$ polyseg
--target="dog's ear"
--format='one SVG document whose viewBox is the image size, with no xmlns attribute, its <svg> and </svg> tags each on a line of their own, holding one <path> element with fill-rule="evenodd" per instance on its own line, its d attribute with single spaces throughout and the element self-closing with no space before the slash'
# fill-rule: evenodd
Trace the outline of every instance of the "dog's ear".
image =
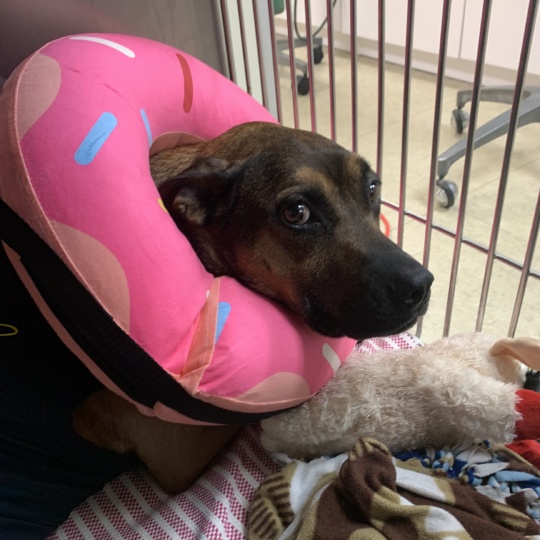
<svg viewBox="0 0 540 540">
<path fill-rule="evenodd" d="M 241 165 L 231 164 L 223 159 L 210 157 L 197 160 L 191 168 L 178 176 L 167 180 L 160 184 L 159 191 L 164 204 L 170 214 L 178 224 L 187 223 L 198 226 L 206 226 L 221 218 L 225 220 L 234 200 L 235 191 L 234 187 L 236 179 L 241 170 Z"/>
</svg>

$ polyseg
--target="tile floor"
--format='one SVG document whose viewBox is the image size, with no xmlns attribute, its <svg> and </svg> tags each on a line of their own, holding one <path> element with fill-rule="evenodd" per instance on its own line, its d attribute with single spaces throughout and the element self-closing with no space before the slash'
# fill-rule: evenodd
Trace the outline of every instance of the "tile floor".
<svg viewBox="0 0 540 540">
<path fill-rule="evenodd" d="M 540 185 L 540 124 L 532 124 L 519 129 L 516 137 L 500 230 L 497 251 L 523 263 Z M 426 216 L 436 82 L 434 75 L 413 70 L 411 88 L 405 209 Z M 475 151 L 472 163 L 470 185 L 464 223 L 464 236 L 484 245 L 489 245 L 506 137 L 502 137 Z M 403 68 L 389 63 L 386 69 L 383 160 L 383 198 L 398 204 L 401 157 L 403 91 Z M 474 330 L 485 269 L 486 255 L 464 244 L 461 251 L 455 295 L 449 332 Z M 429 268 L 436 276 L 430 308 L 424 319 L 421 337 L 426 343 L 439 338 L 443 332 L 455 240 L 442 233 L 433 231 Z M 376 159 L 377 123 L 377 62 L 371 59 L 358 57 L 358 149 L 374 166 Z M 507 335 L 521 273 L 501 262 L 495 261 L 484 321 L 483 331 L 499 336 Z M 347 148 L 351 148 L 351 115 L 350 60 L 348 54 L 336 53 L 336 91 L 337 141 Z M 540 279 L 529 278 L 516 335 L 540 336 L 540 322 L 536 303 L 540 297 Z M 325 60 L 315 68 L 315 94 L 317 132 L 330 136 L 328 65 Z M 466 83 L 447 78 L 445 84 L 443 114 L 440 136 L 440 153 L 467 134 L 457 135 L 450 122 L 456 91 L 471 87 Z M 423 259 L 425 225 L 411 218 L 406 218 L 404 228 L 404 248 L 419 260 Z M 280 67 L 280 84 L 284 125 L 294 126 L 289 68 Z M 448 209 L 436 206 L 433 221 L 455 231 L 461 192 L 454 208 Z M 501 104 L 482 103 L 479 110 L 478 126 L 509 107 Z M 309 96 L 299 96 L 300 128 L 311 129 Z M 390 208 L 383 206 L 383 213 L 391 224 L 391 238 L 397 239 L 398 213 Z M 461 186 L 464 162 L 463 158 L 452 166 L 447 177 Z M 540 248 L 532 262 L 534 269 L 540 270 Z"/>
</svg>

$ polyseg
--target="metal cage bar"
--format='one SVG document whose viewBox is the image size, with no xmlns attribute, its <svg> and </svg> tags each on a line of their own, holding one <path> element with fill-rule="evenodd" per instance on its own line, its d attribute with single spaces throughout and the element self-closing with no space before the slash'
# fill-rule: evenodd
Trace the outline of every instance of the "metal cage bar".
<svg viewBox="0 0 540 540">
<path fill-rule="evenodd" d="M 221 15 L 222 19 L 227 60 L 229 75 L 232 81 L 236 82 L 237 80 L 234 61 L 233 48 L 232 44 L 230 23 L 227 9 L 226 0 L 220 0 Z"/>
<path fill-rule="evenodd" d="M 462 189 L 457 222 L 453 256 L 443 329 L 443 335 L 448 337 L 454 303 L 458 270 L 460 258 L 464 225 L 474 145 L 474 135 L 476 128 L 480 93 L 487 43 L 490 16 L 491 14 L 492 0 L 485 0 L 483 7 L 475 69 L 474 81 L 470 117 L 463 176 L 462 181 Z"/>
<path fill-rule="evenodd" d="M 357 63 L 357 44 L 356 40 L 357 32 L 357 17 L 356 0 L 350 0 L 350 32 L 351 70 L 351 115 L 352 119 L 351 134 L 352 141 L 351 148 L 353 152 L 358 152 L 358 116 Z"/>
<path fill-rule="evenodd" d="M 261 42 L 261 32 L 259 22 L 258 4 L 258 0 L 252 0 L 252 4 L 254 16 L 254 26 L 256 38 L 257 49 L 257 53 L 259 65 L 259 70 L 261 86 L 262 98 L 263 105 L 267 108 L 269 108 L 268 90 L 265 77 L 263 68 L 264 60 L 263 50 Z"/>
<path fill-rule="evenodd" d="M 399 201 L 398 230 L 397 243 L 400 247 L 403 246 L 405 209 L 406 195 L 406 185 L 408 158 L 408 144 L 411 76 L 412 54 L 412 45 L 414 33 L 415 0 L 409 0 L 407 8 L 407 25 L 405 51 L 404 80 L 403 89 L 403 104 L 402 127 L 401 150 L 401 163 L 400 178 Z"/>
<path fill-rule="evenodd" d="M 298 101 L 298 93 L 296 77 L 296 73 L 295 46 L 294 42 L 292 21 L 291 0 L 285 0 L 285 4 L 287 24 L 287 31 L 289 54 L 289 61 L 291 84 L 294 126 L 297 130 L 300 126 L 299 122 Z"/>
<path fill-rule="evenodd" d="M 437 74 L 436 77 L 436 88 L 431 156 L 426 215 L 423 255 L 423 266 L 429 267 L 431 251 L 431 241 L 432 237 L 436 181 L 441 122 L 446 64 L 451 8 L 451 0 L 444 0 L 442 11 L 441 30 L 439 46 Z M 419 338 L 422 332 L 423 318 L 420 318 L 417 325 L 416 334 Z"/>
<path fill-rule="evenodd" d="M 377 134 L 377 147 L 376 170 L 377 174 L 382 178 L 383 174 L 384 131 L 384 112 L 385 106 L 384 102 L 385 96 L 385 43 L 386 39 L 385 34 L 385 13 L 386 9 L 385 0 L 379 0 L 378 5 L 378 87 Z"/>
<path fill-rule="evenodd" d="M 276 40 L 274 20 L 271 15 L 269 18 L 269 26 L 271 42 L 272 59 L 274 75 L 274 88 L 275 92 L 278 122 L 282 123 L 281 93 L 280 88 L 278 66 L 278 58 L 276 46 Z M 269 14 L 273 14 L 273 5 L 272 0 L 268 0 L 268 10 Z"/>
<path fill-rule="evenodd" d="M 246 82 L 246 89 L 249 94 L 252 94 L 251 80 L 249 62 L 247 45 L 245 27 L 245 22 L 242 4 L 244 0 L 237 0 L 237 6 L 239 19 L 240 35 L 241 39 L 242 51 L 244 62 L 244 67 Z"/>
<path fill-rule="evenodd" d="M 332 140 L 336 141 L 336 103 L 335 82 L 334 31 L 333 0 L 327 0 L 326 4 L 327 22 L 327 52 L 329 72 L 329 96 L 330 118 L 330 136 Z"/>
<path fill-rule="evenodd" d="M 310 104 L 311 122 L 311 131 L 317 131 L 316 108 L 316 104 L 314 86 L 314 63 L 313 50 L 312 27 L 311 9 L 310 0 L 305 0 L 306 32 L 307 59 L 308 71 Z"/>
<path fill-rule="evenodd" d="M 510 115 L 509 127 L 506 142 L 500 178 L 499 186 L 490 242 L 486 264 L 476 324 L 476 331 L 482 330 L 495 257 L 495 252 L 497 244 L 509 173 L 510 164 L 517 127 L 519 109 L 522 98 L 523 89 L 533 37 L 538 4 L 538 0 L 530 0 L 516 79 L 513 102 Z"/>
<path fill-rule="evenodd" d="M 512 337 L 514 336 L 523 302 L 528 279 L 533 274 L 531 271 L 531 265 L 539 232 L 540 222 L 540 192 L 539 190 L 536 207 L 530 234 L 524 262 L 521 275 L 513 311 L 508 331 L 508 335 Z"/>
</svg>

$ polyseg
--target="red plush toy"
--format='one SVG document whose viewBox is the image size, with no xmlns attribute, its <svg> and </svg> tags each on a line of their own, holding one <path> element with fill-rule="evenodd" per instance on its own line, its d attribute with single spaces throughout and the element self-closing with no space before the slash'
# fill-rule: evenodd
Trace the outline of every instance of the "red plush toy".
<svg viewBox="0 0 540 540">
<path fill-rule="evenodd" d="M 540 439 L 540 393 L 526 389 L 521 389 L 517 393 L 520 400 L 517 406 L 517 410 L 523 417 L 516 423 L 516 437 L 514 441 L 506 446 L 540 469 L 540 442 L 537 441 Z"/>
<path fill-rule="evenodd" d="M 515 432 L 516 436 L 515 440 L 506 446 L 523 457 L 532 464 L 540 468 L 540 430 L 540 393 L 527 389 L 519 389 L 517 393 L 519 400 L 516 407 L 522 417 L 516 424 Z M 522 338 L 516 339 L 506 338 L 495 343 L 490 352 L 495 355 L 504 354 L 514 357 L 533 369 L 540 370 L 540 341 L 532 338 Z"/>
</svg>

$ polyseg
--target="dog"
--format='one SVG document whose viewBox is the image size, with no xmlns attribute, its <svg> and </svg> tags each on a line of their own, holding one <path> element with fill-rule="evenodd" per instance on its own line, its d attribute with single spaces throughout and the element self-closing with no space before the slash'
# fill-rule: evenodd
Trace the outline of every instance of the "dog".
<svg viewBox="0 0 540 540">
<path fill-rule="evenodd" d="M 381 181 L 362 157 L 317 134 L 269 123 L 253 122 L 235 127 L 215 139 L 163 151 L 151 158 L 151 172 L 163 202 L 171 217 L 190 242 L 207 270 L 217 276 L 228 275 L 248 287 L 284 305 L 318 333 L 333 337 L 348 336 L 358 340 L 402 332 L 412 326 L 427 309 L 433 275 L 380 232 Z M 108 390 L 103 390 L 93 394 L 74 412 L 74 428 L 83 438 L 101 447 L 121 452 L 135 452 L 164 489 L 173 493 L 186 490 L 216 454 L 239 430 L 240 426 L 193 426 L 174 424 L 141 415 L 133 405 Z"/>
</svg>

